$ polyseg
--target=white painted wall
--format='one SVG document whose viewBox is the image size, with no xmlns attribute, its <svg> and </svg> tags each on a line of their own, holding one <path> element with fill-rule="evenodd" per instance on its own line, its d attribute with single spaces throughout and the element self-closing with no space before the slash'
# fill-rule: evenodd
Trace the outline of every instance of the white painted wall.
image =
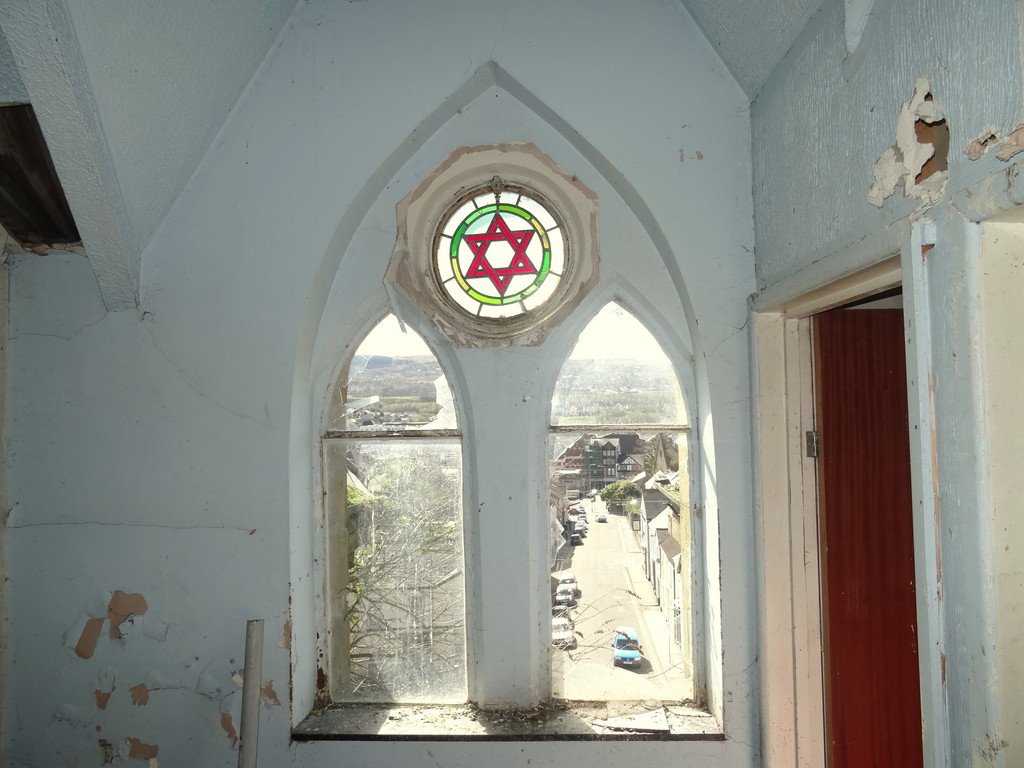
<svg viewBox="0 0 1024 768">
<path fill-rule="evenodd" d="M 300 6 L 143 254 L 140 311 L 107 313 L 87 260 L 72 254 L 18 257 L 12 270 L 8 570 L 7 757 L 17 764 L 51 766 L 101 760 L 100 738 L 120 749 L 128 737 L 157 745 L 163 765 L 221 766 L 235 760 L 221 715 L 238 727 L 239 695 L 230 675 L 241 666 L 245 618 L 267 619 L 268 651 L 263 668 L 282 704 L 267 703 L 261 728 L 260 764 L 403 766 L 620 764 L 627 761 L 745 766 L 757 764 L 756 656 L 745 298 L 753 289 L 749 130 L 745 97 L 682 8 L 660 3 L 591 3 L 583 15 L 576 6 L 449 1 L 429 5 L 313 2 Z M 726 741 L 658 744 L 289 744 L 289 724 L 307 712 L 315 675 L 314 479 L 318 403 L 345 348 L 384 311 L 379 282 L 394 241 L 394 203 L 451 149 L 466 143 L 530 139 L 599 192 L 605 291 L 533 353 L 517 378 L 494 384 L 504 400 L 519 397 L 524 429 L 542 425 L 560 359 L 602 300 L 617 296 L 670 339 L 681 365 L 693 344 L 696 403 L 692 417 L 702 439 L 706 529 L 721 531 L 708 542 L 705 567 L 722 575 L 710 581 L 705 610 L 722 630 L 706 639 L 710 657 L 725 660 L 708 685 L 713 705 L 724 712 Z M 89 618 L 102 619 L 114 590 L 143 594 L 149 609 L 114 640 L 106 622 L 91 659 L 74 651 Z M 505 366 L 508 356 L 480 351 L 441 358 L 466 379 L 486 375 L 477 358 Z M 488 457 L 472 456 L 470 500 L 482 499 Z M 522 545 L 535 572 L 545 552 L 540 533 Z M 498 661 L 495 669 L 531 674 L 528 655 Z M 133 705 L 129 689 L 143 682 L 152 690 L 146 705 Z M 538 487 L 509 487 L 532 504 L 543 495 Z M 290 657 L 282 639 L 290 602 L 293 638 Z M 515 468 L 543 471 L 541 450 Z M 493 576 L 473 562 L 484 590 L 494 590 Z M 485 411 L 486 402 L 463 402 L 471 420 Z M 105 710 L 97 707 L 96 692 L 114 689 Z M 289 662 L 295 670 L 293 708 L 289 715 Z M 76 10 L 76 30 L 87 27 L 85 5 Z"/>
</svg>

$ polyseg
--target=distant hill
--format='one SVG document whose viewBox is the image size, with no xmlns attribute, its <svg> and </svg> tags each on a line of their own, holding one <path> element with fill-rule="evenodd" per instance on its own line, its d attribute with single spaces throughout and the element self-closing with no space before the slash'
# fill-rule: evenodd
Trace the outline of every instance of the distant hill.
<svg viewBox="0 0 1024 768">
<path fill-rule="evenodd" d="M 376 395 L 383 397 L 413 397 L 434 401 L 435 397 L 434 381 L 443 374 L 436 360 L 432 356 L 409 357 L 398 357 L 355 355 L 350 366 L 348 398 L 354 399 Z"/>
</svg>

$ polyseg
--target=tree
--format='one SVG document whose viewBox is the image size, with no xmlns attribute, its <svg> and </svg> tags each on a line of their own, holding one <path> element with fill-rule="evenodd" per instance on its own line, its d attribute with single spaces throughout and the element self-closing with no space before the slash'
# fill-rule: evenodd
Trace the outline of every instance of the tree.
<svg viewBox="0 0 1024 768">
<path fill-rule="evenodd" d="M 349 452 L 349 465 L 356 467 L 367 492 L 346 493 L 345 544 L 339 553 L 347 558 L 347 576 L 342 606 L 345 620 L 335 627 L 344 636 L 334 648 L 345 671 L 343 686 L 346 698 L 376 701 L 397 701 L 429 698 L 436 692 L 450 692 L 463 687 L 465 647 L 461 488 L 457 446 L 398 441 L 388 444 L 356 444 Z"/>
<path fill-rule="evenodd" d="M 600 496 L 606 503 L 623 504 L 632 499 L 638 499 L 641 495 L 640 490 L 632 483 L 625 480 L 621 480 L 607 486 L 600 491 Z"/>
</svg>

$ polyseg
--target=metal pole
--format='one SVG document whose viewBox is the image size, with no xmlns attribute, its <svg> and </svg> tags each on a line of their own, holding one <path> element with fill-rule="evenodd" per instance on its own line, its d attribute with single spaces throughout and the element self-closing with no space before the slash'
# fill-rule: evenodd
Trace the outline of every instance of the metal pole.
<svg viewBox="0 0 1024 768">
<path fill-rule="evenodd" d="M 263 631 L 264 621 L 256 619 L 247 621 L 242 698 L 238 768 L 256 768 L 260 708 L 260 697 L 262 681 Z"/>
</svg>

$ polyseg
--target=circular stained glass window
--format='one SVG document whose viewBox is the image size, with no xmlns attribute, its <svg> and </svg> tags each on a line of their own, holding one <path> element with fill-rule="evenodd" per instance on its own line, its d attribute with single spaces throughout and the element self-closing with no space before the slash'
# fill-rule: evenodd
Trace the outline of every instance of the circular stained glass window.
<svg viewBox="0 0 1024 768">
<path fill-rule="evenodd" d="M 517 316 L 539 307 L 553 296 L 567 268 L 566 245 L 562 227 L 548 206 L 533 193 L 496 182 L 484 190 L 478 190 L 463 198 L 447 211 L 435 241 L 435 267 L 439 282 L 453 302 L 469 314 L 482 318 L 504 318 Z"/>
</svg>

